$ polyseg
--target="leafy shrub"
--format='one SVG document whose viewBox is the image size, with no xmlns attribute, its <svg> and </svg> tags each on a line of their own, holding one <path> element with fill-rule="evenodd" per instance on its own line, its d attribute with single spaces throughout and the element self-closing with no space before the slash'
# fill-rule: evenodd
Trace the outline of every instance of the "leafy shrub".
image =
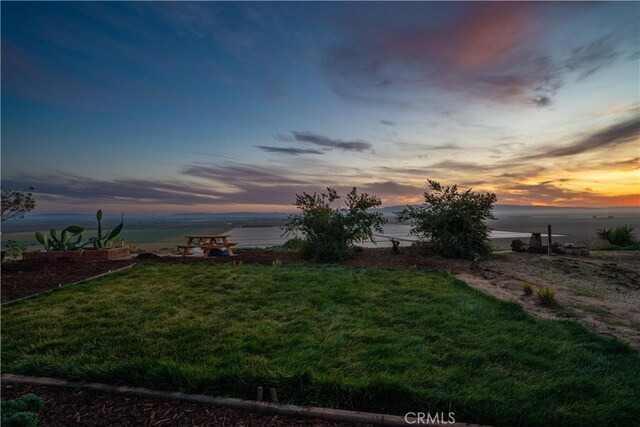
<svg viewBox="0 0 640 427">
<path fill-rule="evenodd" d="M 293 237 L 295 238 L 288 239 L 282 246 L 283 249 L 297 251 L 301 250 L 305 243 L 304 241 L 305 240 L 298 237 Z"/>
<path fill-rule="evenodd" d="M 534 289 L 533 285 L 527 282 L 525 282 L 522 284 L 522 288 L 525 295 L 529 296 L 533 294 Z"/>
<path fill-rule="evenodd" d="M 492 206 L 497 200 L 496 195 L 492 193 L 477 193 L 470 190 L 460 193 L 457 186 L 443 186 L 434 180 L 428 180 L 429 188 L 433 191 L 424 193 L 425 203 L 420 207 L 416 208 L 409 206 L 397 214 L 398 222 L 410 220 L 414 221 L 411 233 L 432 242 L 432 251 L 446 257 L 473 259 L 484 257 L 491 252 L 491 246 L 489 238 L 489 228 L 484 221 L 488 219 L 494 219 L 492 212 Z"/>
<path fill-rule="evenodd" d="M 541 304 L 545 306 L 551 306 L 555 304 L 555 291 L 551 288 L 545 287 L 541 287 L 537 289 L 536 294 Z"/>
<path fill-rule="evenodd" d="M 628 246 L 632 246 L 638 242 L 634 234 L 634 227 L 627 225 L 624 225 L 613 228 L 607 229 L 600 229 L 597 233 L 599 238 L 604 241 L 610 245 L 622 247 Z"/>
<path fill-rule="evenodd" d="M 338 261 L 350 256 L 355 248 L 355 243 L 373 239 L 372 229 L 382 233 L 382 226 L 387 222 L 380 212 L 371 212 L 370 209 L 380 205 L 382 200 L 366 193 L 358 194 L 355 186 L 346 196 L 345 207 L 341 208 L 333 208 L 332 203 L 341 198 L 334 189 L 327 188 L 327 193 L 319 193 L 296 195 L 295 206 L 303 212 L 289 216 L 284 227 L 285 235 L 301 232 L 303 236 L 299 252 L 304 258 L 310 258 L 322 261 Z"/>
<path fill-rule="evenodd" d="M 28 393 L 14 400 L 2 400 L 0 404 L 1 406 L 1 425 L 4 427 L 36 427 L 38 423 L 38 412 L 43 408 L 44 404 L 43 400 L 39 397 L 31 393 Z"/>
</svg>

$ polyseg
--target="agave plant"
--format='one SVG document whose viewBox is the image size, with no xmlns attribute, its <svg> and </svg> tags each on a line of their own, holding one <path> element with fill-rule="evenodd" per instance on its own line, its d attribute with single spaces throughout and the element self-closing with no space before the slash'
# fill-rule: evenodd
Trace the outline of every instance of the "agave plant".
<svg viewBox="0 0 640 427">
<path fill-rule="evenodd" d="M 93 249 L 104 249 L 109 247 L 114 239 L 119 235 L 122 230 L 123 226 L 123 215 L 121 218 L 121 223 L 112 230 L 110 232 L 108 231 L 103 234 L 102 229 L 101 221 L 103 215 L 101 210 L 97 210 L 96 216 L 98 223 L 97 237 L 91 237 L 85 245 L 89 244 L 93 245 Z"/>
<path fill-rule="evenodd" d="M 63 229 L 59 237 L 55 229 L 51 229 L 48 235 L 38 232 L 35 233 L 35 237 L 38 242 L 41 243 L 46 251 L 59 251 L 76 250 L 81 248 L 82 232 L 84 231 L 84 228 L 73 225 Z"/>
</svg>

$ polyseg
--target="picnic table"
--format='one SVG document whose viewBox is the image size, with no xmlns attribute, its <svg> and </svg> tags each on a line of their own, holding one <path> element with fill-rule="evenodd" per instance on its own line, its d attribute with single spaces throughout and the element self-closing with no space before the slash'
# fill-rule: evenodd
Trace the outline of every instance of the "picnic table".
<svg viewBox="0 0 640 427">
<path fill-rule="evenodd" d="M 178 245 L 178 249 L 181 250 L 181 255 L 184 257 L 188 255 L 190 250 L 194 248 L 200 248 L 203 252 L 203 257 L 208 257 L 211 251 L 217 249 L 226 249 L 229 256 L 235 256 L 231 247 L 238 245 L 238 243 L 230 243 L 227 239 L 231 235 L 210 235 L 208 236 L 184 236 L 188 239 L 186 245 Z"/>
</svg>

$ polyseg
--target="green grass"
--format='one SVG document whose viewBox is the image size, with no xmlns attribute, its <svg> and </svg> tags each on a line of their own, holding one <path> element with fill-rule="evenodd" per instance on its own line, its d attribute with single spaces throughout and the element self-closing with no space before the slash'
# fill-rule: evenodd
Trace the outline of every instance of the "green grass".
<svg viewBox="0 0 640 427">
<path fill-rule="evenodd" d="M 2 372 L 60 377 L 254 399 L 256 386 L 274 386 L 283 402 L 402 414 L 409 411 L 455 412 L 456 419 L 495 425 L 628 425 L 640 420 L 640 358 L 629 347 L 617 341 L 597 336 L 574 322 L 535 321 L 519 305 L 493 299 L 444 274 L 436 272 L 297 266 L 234 266 L 205 263 L 185 265 L 149 264 L 2 307 Z"/>
</svg>

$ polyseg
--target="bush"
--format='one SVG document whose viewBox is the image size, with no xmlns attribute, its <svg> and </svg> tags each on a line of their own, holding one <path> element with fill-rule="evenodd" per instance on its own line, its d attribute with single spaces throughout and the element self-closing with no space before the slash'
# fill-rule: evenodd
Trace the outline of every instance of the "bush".
<svg viewBox="0 0 640 427">
<path fill-rule="evenodd" d="M 555 304 L 555 291 L 551 288 L 545 287 L 541 287 L 535 292 L 541 304 L 545 306 L 551 306 Z"/>
<path fill-rule="evenodd" d="M 333 208 L 332 203 L 341 198 L 334 189 L 327 188 L 327 193 L 319 193 L 296 195 L 296 206 L 303 213 L 288 216 L 284 227 L 285 235 L 299 233 L 303 235 L 299 250 L 301 256 L 322 261 L 339 261 L 351 255 L 355 248 L 355 243 L 373 239 L 373 229 L 382 233 L 382 226 L 386 221 L 382 214 L 378 212 L 370 212 L 369 210 L 382 204 L 380 199 L 366 193 L 358 194 L 355 186 L 347 195 L 344 208 Z"/>
<path fill-rule="evenodd" d="M 14 400 L 1 400 L 1 425 L 4 427 L 36 427 L 38 423 L 38 413 L 44 405 L 43 399 L 31 393 L 28 393 Z"/>
<path fill-rule="evenodd" d="M 624 225 L 613 228 L 607 229 L 600 229 L 597 233 L 599 238 L 604 241 L 610 245 L 620 247 L 631 246 L 637 243 L 637 240 L 634 234 L 634 227 L 627 225 Z"/>
<path fill-rule="evenodd" d="M 429 187 L 433 191 L 424 193 L 425 203 L 420 207 L 415 208 L 410 206 L 396 214 L 399 222 L 413 220 L 413 225 L 411 233 L 432 242 L 432 248 L 434 252 L 447 257 L 473 259 L 484 257 L 491 252 L 491 246 L 489 238 L 489 228 L 484 221 L 488 219 L 494 219 L 492 212 L 492 206 L 497 200 L 496 195 L 492 193 L 476 193 L 469 190 L 461 193 L 456 186 L 443 186 L 437 182 L 428 179 Z"/>
<path fill-rule="evenodd" d="M 282 246 L 283 249 L 288 250 L 298 251 L 301 250 L 304 245 L 304 239 L 299 238 L 297 237 L 293 237 L 295 238 L 288 239 Z"/>
<path fill-rule="evenodd" d="M 529 296 L 533 294 L 534 289 L 533 285 L 527 282 L 525 282 L 522 284 L 522 288 L 525 295 Z"/>
</svg>

